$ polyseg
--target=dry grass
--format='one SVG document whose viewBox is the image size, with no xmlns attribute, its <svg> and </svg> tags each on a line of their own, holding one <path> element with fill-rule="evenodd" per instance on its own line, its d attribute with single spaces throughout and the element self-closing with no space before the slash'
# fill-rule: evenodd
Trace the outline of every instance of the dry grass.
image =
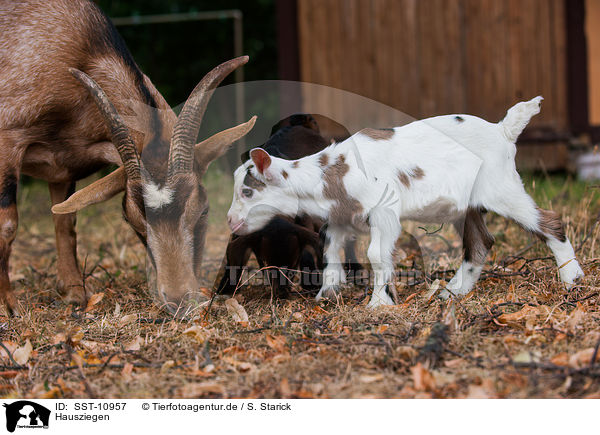
<svg viewBox="0 0 600 435">
<path fill-rule="evenodd" d="M 541 206 L 554 205 L 568 223 L 568 232 L 588 277 L 569 293 L 557 282 L 557 271 L 544 246 L 507 221 L 494 216 L 490 226 L 497 240 L 486 274 L 476 291 L 458 303 L 446 304 L 425 297 L 426 285 L 403 283 L 399 289 L 401 305 L 372 312 L 364 308 L 364 288 L 346 288 L 342 305 L 317 305 L 308 295 L 298 292 L 288 300 L 272 300 L 268 290 L 256 285 L 240 291 L 236 297 L 250 317 L 248 323 L 235 322 L 223 303 L 218 301 L 206 316 L 192 321 L 175 321 L 152 305 L 145 282 L 143 249 L 121 218 L 119 198 L 83 213 L 79 220 L 80 259 L 86 263 L 86 284 L 104 297 L 87 312 L 76 311 L 62 303 L 55 289 L 55 255 L 48 196 L 40 184 L 21 189 L 21 224 L 12 259 L 11 269 L 18 297 L 28 313 L 21 318 L 0 318 L 1 341 L 15 357 L 26 358 L 28 340 L 33 350 L 23 367 L 18 367 L 1 348 L 0 389 L 8 397 L 308 397 L 600 397 L 600 368 L 589 365 L 600 339 L 598 302 L 600 298 L 599 189 L 560 179 L 537 179 L 534 193 Z M 209 235 L 207 272 L 213 279 L 228 237 L 222 218 L 230 197 L 220 180 L 211 180 L 213 229 Z M 453 269 L 459 260 L 456 238 L 444 230 L 430 237 L 415 227 L 414 232 L 428 248 L 453 248 L 430 263 L 433 269 Z M 398 265 L 406 271 L 412 263 L 410 256 Z"/>
</svg>

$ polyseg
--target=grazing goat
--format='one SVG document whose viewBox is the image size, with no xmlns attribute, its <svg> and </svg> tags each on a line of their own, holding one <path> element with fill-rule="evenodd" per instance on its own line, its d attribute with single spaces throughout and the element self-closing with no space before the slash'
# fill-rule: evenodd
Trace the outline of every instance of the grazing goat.
<svg viewBox="0 0 600 435">
<path fill-rule="evenodd" d="M 542 97 L 537 97 L 527 102 L 522 102 L 509 109 L 504 119 L 496 124 L 468 115 L 445 115 L 414 122 L 401 127 L 386 129 L 364 129 L 347 140 L 329 147 L 317 154 L 293 161 L 272 157 L 260 148 L 250 150 L 251 161 L 236 171 L 234 197 L 228 216 L 232 231 L 242 234 L 258 230 L 276 213 L 293 216 L 303 212 L 328 221 L 324 283 L 316 298 L 336 298 L 338 286 L 344 277 L 340 264 L 338 252 L 347 236 L 356 232 L 369 232 L 370 240 L 367 255 L 374 271 L 374 288 L 369 307 L 394 303 L 390 295 L 395 296 L 392 255 L 395 243 L 401 232 L 400 219 L 410 219 L 425 222 L 452 222 L 463 237 L 464 261 L 441 296 L 463 295 L 469 292 L 480 275 L 486 256 L 494 241 L 484 223 L 484 213 L 491 211 L 510 218 L 545 241 L 555 257 L 561 280 L 570 287 L 583 274 L 558 215 L 551 211 L 540 209 L 526 192 L 515 166 L 516 140 L 533 115 L 539 113 Z M 244 179 L 255 179 L 253 186 L 248 186 Z"/>
<path fill-rule="evenodd" d="M 223 276 L 217 288 L 219 293 L 232 294 L 239 284 L 241 273 L 253 252 L 260 267 L 268 269 L 269 280 L 274 294 L 286 298 L 295 270 L 301 270 L 300 284 L 304 289 L 311 290 L 318 288 L 320 284 L 320 275 L 322 268 L 323 245 L 318 233 L 323 224 L 322 220 L 303 215 L 298 217 L 276 216 L 262 229 L 253 233 L 241 236 L 233 234 L 226 250 Z M 315 116 L 308 114 L 294 114 L 280 121 L 272 128 L 270 138 L 260 147 L 271 155 L 290 160 L 297 159 L 320 151 L 329 145 L 329 141 L 321 135 Z M 362 269 L 355 256 L 355 242 L 352 238 L 345 244 L 346 264 L 354 273 Z M 241 155 L 243 163 L 250 159 L 249 151 Z M 338 131 L 345 131 L 341 125 L 336 125 Z M 343 139 L 351 136 L 347 131 Z M 327 120 L 328 124 L 332 124 L 333 120 Z"/>
<path fill-rule="evenodd" d="M 224 63 L 207 74 L 192 92 L 178 117 L 146 76 L 142 73 L 110 21 L 93 2 L 86 0 L 0 0 L 0 250 L 0 298 L 12 313 L 18 309 L 8 276 L 10 248 L 17 230 L 17 186 L 20 175 L 25 174 L 46 180 L 49 184 L 53 207 L 58 257 L 58 285 L 72 302 L 85 305 L 87 297 L 76 255 L 75 212 L 85 206 L 104 201 L 125 190 L 122 213 L 146 247 L 159 298 L 172 313 L 197 293 L 208 208 L 207 196 L 201 181 L 209 163 L 225 152 L 230 144 L 253 128 L 254 119 L 195 144 L 201 120 L 213 90 L 227 74 L 248 61 L 246 56 Z M 75 181 L 91 174 L 110 163 L 124 166 L 74 194 Z M 119 112 L 131 118 L 137 127 L 133 132 L 128 129 Z M 143 161 L 139 155 L 143 148 Z"/>
</svg>

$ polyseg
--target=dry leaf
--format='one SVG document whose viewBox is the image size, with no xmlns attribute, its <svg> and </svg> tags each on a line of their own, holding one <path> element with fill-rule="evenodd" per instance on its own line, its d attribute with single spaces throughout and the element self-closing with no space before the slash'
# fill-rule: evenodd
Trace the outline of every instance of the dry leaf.
<svg viewBox="0 0 600 435">
<path fill-rule="evenodd" d="M 283 378 L 280 383 L 280 391 L 282 398 L 290 398 L 292 394 L 289 384 L 289 382 L 287 378 Z"/>
<path fill-rule="evenodd" d="M 286 351 L 286 339 L 283 335 L 274 336 L 270 334 L 265 334 L 266 341 L 269 347 L 270 347 L 278 352 L 282 353 Z"/>
<path fill-rule="evenodd" d="M 94 306 L 98 304 L 102 300 L 104 296 L 104 292 L 99 292 L 101 293 L 96 293 L 91 296 L 88 301 L 85 311 L 86 313 L 94 309 Z"/>
<path fill-rule="evenodd" d="M 224 395 L 225 391 L 224 386 L 218 383 L 214 382 L 206 382 L 204 383 L 197 383 L 187 384 L 181 388 L 180 392 L 181 398 L 195 398 L 204 396 L 208 394 L 213 394 Z"/>
<path fill-rule="evenodd" d="M 497 319 L 501 324 L 509 326 L 515 328 L 522 328 L 531 329 L 535 321 L 540 313 L 539 307 L 533 307 L 526 304 L 522 309 L 516 312 L 512 313 L 505 313 L 497 317 Z"/>
<path fill-rule="evenodd" d="M 246 372 L 252 369 L 254 366 L 250 363 L 243 361 L 239 361 L 234 358 L 226 356 L 222 358 L 222 362 L 223 361 L 233 366 L 240 372 Z"/>
<path fill-rule="evenodd" d="M 171 368 L 175 366 L 175 361 L 171 360 L 168 360 L 164 362 L 160 370 L 161 373 L 163 373 L 167 371 Z"/>
<path fill-rule="evenodd" d="M 63 343 L 66 341 L 66 335 L 63 333 L 59 333 L 55 335 L 54 335 L 52 339 L 52 344 L 56 344 Z"/>
<path fill-rule="evenodd" d="M 569 366 L 577 369 L 585 367 L 590 365 L 594 352 L 594 348 L 587 348 L 576 353 L 569 358 Z M 596 364 L 600 359 L 600 352 L 598 352 L 595 359 Z"/>
<path fill-rule="evenodd" d="M 536 363 L 540 361 L 541 355 L 539 351 L 523 351 L 519 353 L 515 356 L 512 359 L 513 362 L 522 363 Z"/>
<path fill-rule="evenodd" d="M 373 375 L 364 375 L 359 377 L 360 382 L 365 383 L 372 383 L 376 382 L 383 381 L 384 377 L 383 374 L 377 374 Z"/>
<path fill-rule="evenodd" d="M 125 350 L 130 351 L 136 351 L 140 350 L 141 346 L 144 342 L 144 340 L 138 335 L 132 340 L 124 345 Z"/>
<path fill-rule="evenodd" d="M 245 323 L 247 324 L 249 320 L 248 315 L 245 309 L 239 303 L 235 298 L 231 298 L 225 301 L 225 305 L 228 312 L 232 317 L 234 321 L 239 322 Z"/>
<path fill-rule="evenodd" d="M 576 308 L 572 312 L 569 316 L 567 323 L 567 328 L 572 332 L 576 327 L 586 315 L 586 311 L 582 304 L 578 303 Z"/>
<path fill-rule="evenodd" d="M 385 324 L 378 326 L 377 330 L 376 328 L 376 333 L 381 334 L 385 332 L 389 327 L 389 325 Z"/>
<path fill-rule="evenodd" d="M 124 326 L 134 322 L 137 320 L 138 316 L 138 314 L 127 314 L 129 315 L 124 315 L 120 320 L 119 324 L 120 326 Z"/>
<path fill-rule="evenodd" d="M 83 368 L 83 363 L 84 365 L 85 360 L 79 352 L 75 352 L 71 354 L 72 361 L 71 365 L 76 365 L 80 367 L 81 368 Z"/>
<path fill-rule="evenodd" d="M 242 372 L 247 372 L 254 368 L 254 365 L 248 362 L 241 362 L 236 366 L 237 371 Z"/>
<path fill-rule="evenodd" d="M 419 391 L 431 391 L 435 389 L 435 379 L 431 373 L 420 363 L 418 363 L 410 369 L 413 376 L 414 388 Z"/>
<path fill-rule="evenodd" d="M 556 355 L 550 360 L 553 364 L 561 366 L 568 366 L 569 364 L 569 357 L 567 353 L 563 352 Z"/>
<path fill-rule="evenodd" d="M 472 399 L 489 399 L 498 398 L 498 395 L 495 390 L 493 381 L 490 379 L 485 379 L 481 385 L 469 385 L 468 391 L 467 398 Z"/>
<path fill-rule="evenodd" d="M 14 360 L 20 365 L 26 364 L 32 354 L 33 348 L 29 339 L 27 339 L 25 345 L 16 349 L 13 354 Z"/>
<path fill-rule="evenodd" d="M 503 340 L 506 345 L 510 345 L 519 344 L 521 343 L 521 340 L 517 337 L 514 335 L 506 335 L 503 339 Z"/>
<path fill-rule="evenodd" d="M 440 288 L 440 283 L 442 282 L 438 279 L 435 279 L 431 284 L 428 291 L 422 293 L 422 298 L 428 300 L 428 301 L 432 299 L 435 294 L 437 293 Z"/>
<path fill-rule="evenodd" d="M 125 363 L 123 368 L 121 372 L 121 375 L 127 379 L 130 379 L 134 367 L 132 363 Z"/>
<path fill-rule="evenodd" d="M 455 358 L 455 359 L 444 361 L 444 365 L 448 368 L 453 369 L 459 368 L 459 367 L 464 365 L 466 361 L 462 358 Z"/>
<path fill-rule="evenodd" d="M 71 342 L 75 345 L 77 345 L 84 337 L 84 333 L 82 329 L 80 328 L 76 328 L 69 333 L 69 338 Z"/>
<path fill-rule="evenodd" d="M 183 331 L 183 334 L 192 337 L 200 343 L 204 343 L 208 337 L 209 337 L 210 333 L 208 330 L 201 326 L 197 325 L 195 325 Z"/>
</svg>

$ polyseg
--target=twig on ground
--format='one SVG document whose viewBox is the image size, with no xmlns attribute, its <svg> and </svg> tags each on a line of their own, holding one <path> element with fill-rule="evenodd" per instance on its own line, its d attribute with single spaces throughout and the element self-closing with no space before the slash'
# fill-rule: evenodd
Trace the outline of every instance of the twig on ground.
<svg viewBox="0 0 600 435">
<path fill-rule="evenodd" d="M 2 347 L 6 353 L 9 358 L 9 360 L 13 363 L 15 367 L 23 368 L 24 369 L 28 367 L 24 366 L 23 366 L 18 363 L 17 363 L 9 349 L 3 344 L 5 343 L 0 342 L 0 347 Z"/>
</svg>

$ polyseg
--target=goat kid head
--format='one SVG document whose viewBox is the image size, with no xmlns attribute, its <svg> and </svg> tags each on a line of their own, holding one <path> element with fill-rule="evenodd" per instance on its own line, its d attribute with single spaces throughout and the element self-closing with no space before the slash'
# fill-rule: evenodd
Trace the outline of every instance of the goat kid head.
<svg viewBox="0 0 600 435">
<path fill-rule="evenodd" d="M 251 159 L 235 170 L 234 177 L 234 191 L 232 204 L 228 212 L 228 223 L 232 232 L 239 235 L 249 234 L 264 228 L 275 215 L 284 215 L 292 217 L 297 215 L 299 210 L 299 202 L 297 194 L 288 181 L 290 175 L 297 161 L 290 161 L 269 155 L 263 148 L 255 148 L 250 151 Z"/>
<path fill-rule="evenodd" d="M 147 248 L 150 290 L 156 295 L 160 304 L 176 316 L 183 317 L 207 299 L 200 291 L 199 282 L 209 206 L 206 192 L 201 181 L 210 163 L 225 153 L 233 142 L 248 133 L 254 125 L 255 117 L 245 123 L 219 133 L 196 145 L 200 123 L 214 89 L 232 71 L 248 61 L 248 57 L 241 57 L 224 63 L 209 72 L 195 88 L 186 102 L 173 127 L 170 139 L 161 139 L 166 143 L 158 145 L 169 148 L 167 167 L 160 175 L 150 173 L 140 156 L 138 150 L 124 121 L 104 92 L 90 77 L 80 71 L 71 69 L 71 73 L 90 93 L 109 127 L 112 140 L 120 155 L 123 166 L 103 179 L 77 192 L 66 201 L 53 207 L 53 212 L 59 214 L 72 213 L 90 204 L 105 200 L 121 190 L 126 191 L 123 200 L 123 216 Z"/>
</svg>

